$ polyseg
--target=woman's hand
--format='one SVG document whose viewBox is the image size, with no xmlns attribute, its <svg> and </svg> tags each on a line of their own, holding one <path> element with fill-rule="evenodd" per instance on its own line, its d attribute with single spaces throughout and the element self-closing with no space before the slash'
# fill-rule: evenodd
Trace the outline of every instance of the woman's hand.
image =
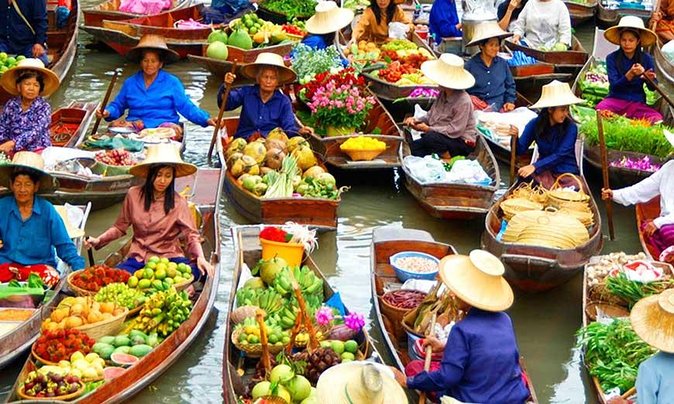
<svg viewBox="0 0 674 404">
<path fill-rule="evenodd" d="M 0 152 L 2 152 L 6 154 L 6 155 L 11 153 L 14 150 L 15 142 L 12 140 L 5 142 L 0 145 Z"/>
<path fill-rule="evenodd" d="M 406 118 L 403 122 L 404 125 L 413 127 L 416 123 L 416 121 L 414 117 L 410 116 L 411 117 Z"/>
<path fill-rule="evenodd" d="M 643 66 L 638 63 L 635 63 L 630 69 L 627 74 L 631 75 L 630 81 L 632 77 L 633 78 L 641 76 L 644 72 L 645 71 L 643 67 Z"/>
<path fill-rule="evenodd" d="M 389 366 L 389 369 L 393 372 L 396 382 L 404 388 L 408 387 L 407 386 L 406 382 L 407 378 L 406 377 L 399 369 L 395 367 Z"/>
<path fill-rule="evenodd" d="M 217 119 L 213 118 L 209 118 L 207 121 L 207 125 L 215 127 L 217 122 Z M 220 122 L 220 126 L 218 127 L 222 128 L 225 127 L 225 120 L 224 117 Z"/>
<path fill-rule="evenodd" d="M 521 1 L 519 0 L 510 0 L 510 1 L 507 8 L 511 11 L 514 11 L 520 5 Z"/>
<path fill-rule="evenodd" d="M 441 352 L 444 350 L 445 346 L 440 340 L 433 336 L 430 336 L 425 338 L 423 343 L 422 346 L 424 349 L 424 351 L 427 346 L 430 346 L 432 351 L 435 352 Z"/>
<path fill-rule="evenodd" d="M 32 48 L 32 53 L 33 57 L 38 58 L 42 56 L 45 52 L 45 49 L 43 45 L 41 44 L 34 44 Z"/>
<path fill-rule="evenodd" d="M 505 103 L 502 108 L 504 112 L 509 112 L 515 109 L 515 105 L 512 103 Z"/>
<path fill-rule="evenodd" d="M 110 112 L 107 110 L 100 110 L 100 109 L 96 111 L 96 117 L 99 118 L 106 118 L 110 116 Z"/>
<path fill-rule="evenodd" d="M 224 83 L 228 85 L 232 84 L 235 80 L 236 79 L 236 75 L 230 72 L 227 72 L 225 75 L 224 79 Z"/>
<path fill-rule="evenodd" d="M 2 249 L 4 245 L 2 240 L 0 240 L 0 249 Z"/>
<path fill-rule="evenodd" d="M 510 125 L 507 134 L 510 136 L 516 136 L 519 134 L 519 130 L 517 126 L 513 125 Z"/>
<path fill-rule="evenodd" d="M 657 23 L 662 19 L 663 15 L 664 14 L 660 11 L 657 11 L 652 14 L 652 23 Z"/>
<path fill-rule="evenodd" d="M 521 177 L 526 178 L 530 176 L 534 173 L 536 168 L 534 165 L 530 164 L 520 168 L 518 171 L 518 175 Z"/>
<path fill-rule="evenodd" d="M 654 233 L 658 231 L 658 229 L 656 225 L 655 225 L 653 221 L 647 221 L 643 229 L 644 232 L 646 236 L 651 237 L 652 237 Z"/>
<path fill-rule="evenodd" d="M 100 243 L 100 239 L 99 238 L 91 237 L 86 237 L 84 240 L 84 245 L 86 249 L 97 248 Z"/>
<path fill-rule="evenodd" d="M 314 130 L 312 127 L 306 126 L 302 126 L 298 131 L 299 134 L 304 136 L 305 135 L 309 136 L 314 134 Z"/>
<path fill-rule="evenodd" d="M 516 44 L 519 44 L 520 42 L 521 36 L 516 34 L 511 37 L 512 38 L 512 42 Z"/>
<path fill-rule="evenodd" d="M 642 74 L 651 80 L 654 81 L 656 78 L 656 73 L 652 69 L 647 71 L 646 71 Z"/>
<path fill-rule="evenodd" d="M 213 267 L 210 262 L 209 262 L 203 257 L 199 257 L 197 260 L 197 266 L 201 274 L 203 275 L 205 274 L 210 277 L 213 275 Z"/>
<path fill-rule="evenodd" d="M 421 123 L 417 123 L 414 125 L 414 129 L 419 130 L 417 131 L 423 132 L 425 133 L 430 131 L 430 127 L 428 124 L 420 122 Z"/>
<path fill-rule="evenodd" d="M 610 189 L 606 188 L 602 188 L 601 193 L 601 198 L 604 200 L 612 200 L 613 198 L 613 191 Z"/>
</svg>

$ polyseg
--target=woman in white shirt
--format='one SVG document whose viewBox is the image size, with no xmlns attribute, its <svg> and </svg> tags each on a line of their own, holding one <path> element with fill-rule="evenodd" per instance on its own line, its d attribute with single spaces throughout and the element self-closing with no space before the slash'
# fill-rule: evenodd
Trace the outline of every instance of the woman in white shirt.
<svg viewBox="0 0 674 404">
<path fill-rule="evenodd" d="M 544 47 L 551 48 L 560 42 L 568 47 L 571 45 L 571 23 L 569 13 L 567 8 L 563 1 L 559 0 L 531 0 L 527 2 L 514 25 L 513 33 L 514 33 L 513 41 L 517 43 L 520 39 L 524 39 L 529 47 L 539 49 Z"/>
</svg>

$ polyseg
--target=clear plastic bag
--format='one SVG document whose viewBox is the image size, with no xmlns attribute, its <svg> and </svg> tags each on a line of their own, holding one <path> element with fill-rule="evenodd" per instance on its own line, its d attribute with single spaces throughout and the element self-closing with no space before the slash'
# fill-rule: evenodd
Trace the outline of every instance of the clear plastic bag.
<svg viewBox="0 0 674 404">
<path fill-rule="evenodd" d="M 388 37 L 395 39 L 405 39 L 408 37 L 408 33 L 410 28 L 409 25 L 403 23 L 397 22 L 391 22 L 388 26 Z"/>
<path fill-rule="evenodd" d="M 414 178 L 422 184 L 442 182 L 444 180 L 446 172 L 441 161 L 435 159 L 430 156 L 421 157 L 413 156 L 408 156 L 404 158 L 403 163 L 407 167 Z"/>
</svg>

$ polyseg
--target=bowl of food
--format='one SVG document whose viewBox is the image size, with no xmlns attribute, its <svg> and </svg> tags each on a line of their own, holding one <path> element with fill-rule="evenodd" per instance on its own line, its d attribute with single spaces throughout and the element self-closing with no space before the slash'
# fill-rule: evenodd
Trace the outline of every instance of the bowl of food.
<svg viewBox="0 0 674 404">
<path fill-rule="evenodd" d="M 405 251 L 394 254 L 390 258 L 390 265 L 394 268 L 396 275 L 402 283 L 409 279 L 420 279 L 433 280 L 436 278 L 438 271 L 439 259 L 431 255 L 425 253 L 413 251 Z"/>
</svg>

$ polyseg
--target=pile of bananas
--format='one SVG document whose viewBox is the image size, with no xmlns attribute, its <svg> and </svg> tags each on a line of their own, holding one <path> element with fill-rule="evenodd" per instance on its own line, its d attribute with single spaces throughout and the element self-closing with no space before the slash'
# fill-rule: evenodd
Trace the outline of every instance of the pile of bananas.
<svg viewBox="0 0 674 404">
<path fill-rule="evenodd" d="M 189 316 L 192 307 L 192 303 L 184 291 L 178 292 L 174 287 L 170 287 L 167 291 L 154 292 L 145 303 L 138 316 L 134 321 L 133 328 L 144 332 L 147 334 L 154 332 L 163 337 L 167 336 L 180 326 Z"/>
<path fill-rule="evenodd" d="M 271 288 L 263 289 L 265 288 L 254 288 L 245 287 L 237 291 L 237 307 L 246 306 L 256 306 L 265 311 L 269 315 L 276 313 L 284 306 L 284 300 L 281 294 L 277 293 L 277 291 Z"/>
<path fill-rule="evenodd" d="M 288 296 L 293 294 L 293 291 L 291 277 L 289 271 L 293 270 L 293 276 L 298 283 L 305 298 L 309 295 L 315 295 L 320 297 L 322 303 L 323 291 L 323 280 L 317 277 L 313 271 L 306 266 L 299 267 L 297 266 L 293 268 L 287 267 L 277 273 L 275 278 L 271 286 L 280 294 L 283 296 Z"/>
</svg>

